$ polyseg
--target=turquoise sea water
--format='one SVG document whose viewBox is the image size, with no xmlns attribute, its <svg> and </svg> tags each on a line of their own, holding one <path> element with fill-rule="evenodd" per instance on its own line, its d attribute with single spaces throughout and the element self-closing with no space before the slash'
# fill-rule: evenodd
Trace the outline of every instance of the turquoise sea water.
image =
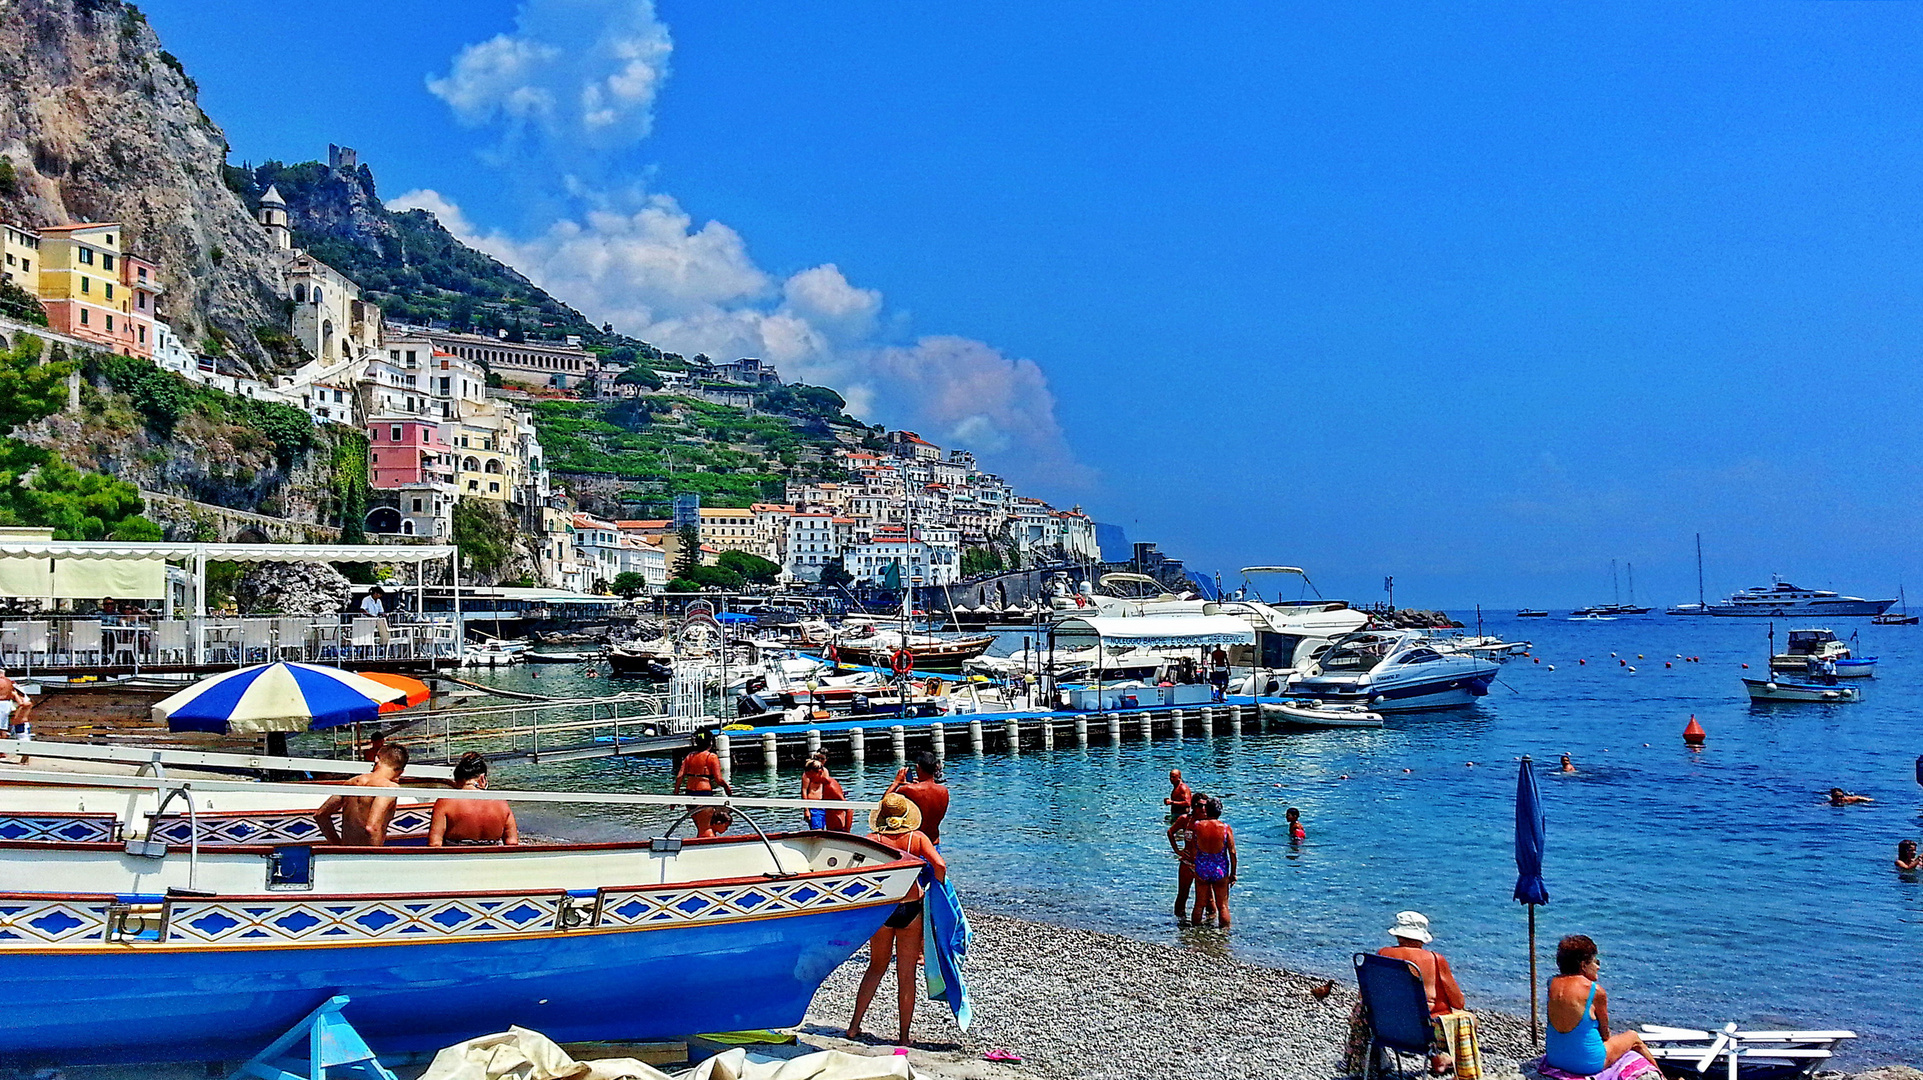
<svg viewBox="0 0 1923 1080">
<path fill-rule="evenodd" d="M 1707 1028 L 1726 1023 L 1854 1028 L 1865 1035 L 1842 1064 L 1923 1060 L 1915 1042 L 1923 1017 L 1923 882 L 1891 869 L 1897 840 L 1923 837 L 1913 762 L 1923 748 L 1923 627 L 1835 626 L 1883 662 L 1860 704 L 1750 706 L 1738 679 L 1763 670 L 1767 622 L 1651 617 L 1600 623 L 1488 619 L 1487 631 L 1536 641 L 1535 658 L 1510 661 L 1490 696 L 1471 710 L 1397 716 L 1379 731 L 1277 733 L 948 759 L 954 804 L 943 842 L 965 901 L 981 907 L 1345 977 L 1351 952 L 1382 946 L 1396 910 L 1426 912 L 1473 1005 L 1528 1011 L 1525 911 L 1510 899 L 1516 759 L 1534 755 L 1549 819 L 1546 876 L 1553 902 L 1538 911 L 1540 965 L 1548 971 L 1558 935 L 1585 932 L 1600 943 L 1616 1017 Z M 1242 853 L 1232 931 L 1178 929 L 1170 915 L 1174 877 L 1161 819 L 1168 768 L 1181 767 L 1196 789 L 1222 796 Z M 662 760 L 504 770 L 502 779 L 542 786 L 666 791 L 670 767 Z M 893 778 L 893 762 L 873 757 L 865 769 L 838 769 L 852 796 L 874 796 Z M 523 670 L 482 679 L 552 693 L 595 684 L 549 668 L 536 682 Z M 641 828 L 644 818 L 613 813 L 555 826 L 570 835 L 613 835 Z M 797 772 L 737 769 L 742 793 L 797 793 Z M 1876 803 L 1833 809 L 1822 796 L 1833 785 L 1874 796 Z M 1301 808 L 1309 840 L 1292 847 L 1282 821 L 1286 806 Z M 1680 735 L 1691 713 L 1709 730 L 1707 749 L 1688 751 Z M 1560 753 L 1573 754 L 1578 774 L 1553 772 Z"/>
</svg>

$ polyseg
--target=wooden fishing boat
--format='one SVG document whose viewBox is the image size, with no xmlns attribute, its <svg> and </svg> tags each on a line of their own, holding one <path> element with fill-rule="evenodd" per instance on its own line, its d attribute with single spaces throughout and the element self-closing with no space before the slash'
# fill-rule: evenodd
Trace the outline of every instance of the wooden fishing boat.
<svg viewBox="0 0 1923 1080">
<path fill-rule="evenodd" d="M 673 671 L 672 662 L 654 653 L 617 646 L 607 649 L 606 655 L 612 674 L 616 676 L 641 678 L 653 681 L 664 682 L 672 678 Z"/>
<path fill-rule="evenodd" d="M 993 634 L 951 639 L 912 637 L 903 645 L 898 635 L 879 634 L 870 639 L 840 639 L 833 644 L 839 661 L 860 665 L 886 668 L 895 666 L 897 652 L 907 651 L 913 670 L 949 673 L 958 673 L 966 662 L 985 653 L 995 640 Z"/>
<path fill-rule="evenodd" d="M 706 1031 L 789 1027 L 799 1023 L 820 982 L 859 948 L 912 886 L 923 864 L 884 845 L 843 833 L 808 832 L 630 843 L 360 848 L 284 843 L 188 848 L 107 843 L 0 843 L 0 974 L 10 988 L 7 1023 L 0 1026 L 0 1066 L 243 1059 L 336 994 L 352 997 L 347 1017 L 381 1054 L 429 1050 L 518 1023 L 562 1042 L 663 1039 Z M 449 792 L 447 797 L 569 798 L 558 793 Z M 580 801 L 659 798 L 600 795 Z"/>
</svg>

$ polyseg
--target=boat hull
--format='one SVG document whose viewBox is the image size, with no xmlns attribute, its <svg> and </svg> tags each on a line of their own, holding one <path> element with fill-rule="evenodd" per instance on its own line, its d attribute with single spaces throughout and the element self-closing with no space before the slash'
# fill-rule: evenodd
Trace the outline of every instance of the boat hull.
<svg viewBox="0 0 1923 1080">
<path fill-rule="evenodd" d="M 1860 701 L 1861 691 L 1855 687 L 1839 685 L 1835 686 L 1802 684 L 1754 679 L 1743 679 L 1746 689 L 1752 701 L 1827 703 L 1838 703 Z"/>
<path fill-rule="evenodd" d="M 1834 601 L 1824 602 L 1769 604 L 1765 603 L 1723 604 L 1708 604 L 1708 614 L 1720 617 L 1806 618 L 1817 620 L 1832 617 L 1874 617 L 1882 614 L 1895 604 L 1896 600 L 1865 600 L 1844 598 Z"/>
<path fill-rule="evenodd" d="M 430 1050 L 516 1025 L 537 1029 L 560 1042 L 665 1039 L 706 1031 L 792 1027 L 800 1022 L 819 983 L 863 944 L 894 907 L 889 903 L 759 920 L 552 934 L 516 939 L 293 948 L 164 950 L 142 947 L 64 955 L 57 951 L 0 957 L 9 991 L 8 1021 L 0 1027 L 0 1062 L 18 1065 L 241 1059 L 252 1055 L 332 995 L 346 993 L 353 999 L 345 1014 L 378 1053 Z"/>
<path fill-rule="evenodd" d="M 1304 679 L 1289 688 L 1289 693 L 1298 697 L 1319 699 L 1333 705 L 1361 705 L 1378 713 L 1424 711 L 1465 707 L 1487 695 L 1489 686 L 1495 678 L 1495 671 L 1484 674 L 1460 675 L 1438 680 L 1393 687 L 1357 687 L 1350 681 L 1327 681 L 1315 678 Z"/>
</svg>

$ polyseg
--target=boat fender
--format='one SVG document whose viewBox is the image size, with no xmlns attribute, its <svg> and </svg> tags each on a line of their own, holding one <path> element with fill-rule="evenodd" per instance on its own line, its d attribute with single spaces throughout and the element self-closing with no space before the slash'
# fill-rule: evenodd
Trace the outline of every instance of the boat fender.
<svg viewBox="0 0 1923 1080">
<path fill-rule="evenodd" d="M 891 658 L 891 668 L 897 675 L 906 675 L 912 672 L 914 663 L 914 653 L 905 647 L 895 651 Z"/>
<path fill-rule="evenodd" d="M 1706 731 L 1692 713 L 1683 735 L 1684 742 L 1688 745 L 1694 747 L 1702 747 L 1706 741 Z"/>
</svg>

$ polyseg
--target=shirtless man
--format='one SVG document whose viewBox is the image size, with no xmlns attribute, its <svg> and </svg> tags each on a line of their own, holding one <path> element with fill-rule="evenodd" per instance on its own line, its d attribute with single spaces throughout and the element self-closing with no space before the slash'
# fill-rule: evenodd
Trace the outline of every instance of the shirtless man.
<svg viewBox="0 0 1923 1080">
<path fill-rule="evenodd" d="M 518 845 L 518 828 L 509 802 L 496 800 L 467 800 L 439 799 L 433 808 L 428 842 L 430 846 L 471 843 Z M 484 790 L 488 785 L 486 758 L 470 750 L 454 766 L 454 780 L 458 790 Z"/>
<path fill-rule="evenodd" d="M 1188 901 L 1194 881 L 1194 855 L 1193 808 L 1207 797 L 1191 792 L 1189 801 L 1182 805 L 1180 813 L 1167 829 L 1168 842 L 1178 862 L 1178 892 L 1174 907 L 1174 913 L 1179 924 L 1186 925 L 1189 916 Z"/>
<path fill-rule="evenodd" d="M 1859 803 L 1870 803 L 1875 801 L 1871 797 L 1850 793 L 1840 788 L 1831 788 L 1827 799 L 1831 806 L 1841 806 Z"/>
<path fill-rule="evenodd" d="M 387 828 L 397 801 L 392 797 L 336 796 L 328 799 L 314 815 L 328 843 L 358 846 L 385 846 Z M 399 780 L 408 762 L 408 753 L 404 745 L 386 742 L 378 753 L 371 771 L 340 782 L 347 785 L 392 789 L 401 787 Z M 338 829 L 334 820 L 337 813 L 341 819 Z"/>
<path fill-rule="evenodd" d="M 910 783 L 908 769 L 902 768 L 883 795 L 899 793 L 915 803 L 921 812 L 920 831 L 934 844 L 939 845 L 941 823 L 949 806 L 950 794 L 940 778 L 939 760 L 931 750 L 923 750 L 916 755 L 915 764 L 916 778 Z"/>
<path fill-rule="evenodd" d="M 0 731 L 13 738 L 23 740 L 32 738 L 30 716 L 35 703 L 4 673 L 0 673 Z"/>
<path fill-rule="evenodd" d="M 1171 818 L 1179 818 L 1188 815 L 1193 790 L 1184 782 L 1180 769 L 1170 769 L 1169 780 L 1172 786 L 1172 795 L 1163 801 L 1170 809 Z"/>
</svg>

